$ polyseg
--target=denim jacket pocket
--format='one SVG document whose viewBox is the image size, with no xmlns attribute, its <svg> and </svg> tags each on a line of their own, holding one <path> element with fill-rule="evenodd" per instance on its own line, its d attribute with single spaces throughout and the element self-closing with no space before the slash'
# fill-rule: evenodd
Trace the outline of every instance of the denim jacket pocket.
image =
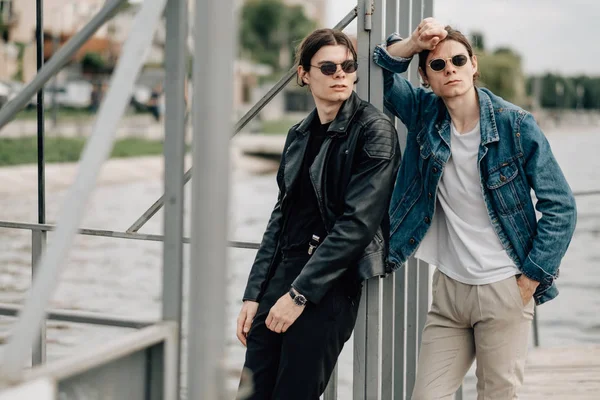
<svg viewBox="0 0 600 400">
<path fill-rule="evenodd" d="M 503 215 L 508 215 L 523 210 L 523 202 L 520 194 L 524 191 L 520 182 L 518 165 L 514 162 L 500 164 L 502 165 L 498 168 L 495 168 L 488 176 L 486 185 L 499 208 L 498 212 Z"/>
</svg>

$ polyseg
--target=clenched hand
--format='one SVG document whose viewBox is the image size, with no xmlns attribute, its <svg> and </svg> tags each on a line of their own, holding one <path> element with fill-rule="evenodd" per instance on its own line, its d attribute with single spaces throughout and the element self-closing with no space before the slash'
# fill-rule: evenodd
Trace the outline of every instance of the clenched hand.
<svg viewBox="0 0 600 400">
<path fill-rule="evenodd" d="M 274 332 L 279 333 L 286 332 L 289 328 L 303 312 L 305 306 L 299 306 L 294 303 L 290 295 L 286 293 L 281 297 L 271 309 L 266 320 L 266 324 L 267 328 Z"/>
</svg>

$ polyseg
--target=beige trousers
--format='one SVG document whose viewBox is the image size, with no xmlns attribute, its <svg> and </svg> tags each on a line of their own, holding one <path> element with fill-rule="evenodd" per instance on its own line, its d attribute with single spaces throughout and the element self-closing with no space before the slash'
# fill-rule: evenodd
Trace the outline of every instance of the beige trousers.
<svg viewBox="0 0 600 400">
<path fill-rule="evenodd" d="M 517 392 L 522 384 L 531 322 L 533 318 L 534 300 L 530 301 L 527 305 L 523 304 L 515 276 L 488 285 L 469 285 L 458 282 L 436 270 L 433 277 L 433 302 L 427 318 L 422 337 L 415 387 L 412 396 L 413 400 L 451 399 L 461 384 L 465 375 L 476 358 L 477 400 L 502 400 L 517 399 Z"/>
</svg>

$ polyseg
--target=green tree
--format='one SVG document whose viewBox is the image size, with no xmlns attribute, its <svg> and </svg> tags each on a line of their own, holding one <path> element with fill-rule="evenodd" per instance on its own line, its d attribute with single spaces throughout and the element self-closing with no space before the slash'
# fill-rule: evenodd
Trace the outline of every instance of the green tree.
<svg viewBox="0 0 600 400">
<path fill-rule="evenodd" d="M 484 36 L 482 32 L 476 31 L 471 34 L 471 42 L 476 52 L 481 52 L 485 51 L 485 45 Z"/>
<path fill-rule="evenodd" d="M 84 70 L 90 73 L 99 73 L 105 71 L 106 67 L 106 63 L 100 54 L 96 52 L 87 52 L 82 59 L 81 62 L 83 70 Z"/>
<path fill-rule="evenodd" d="M 518 105 L 524 105 L 526 101 L 525 92 L 525 79 L 521 67 L 521 57 L 509 48 L 500 48 L 491 53 L 482 53 L 478 56 L 480 77 L 479 82 L 480 86 L 486 87 L 499 96 Z"/>
<path fill-rule="evenodd" d="M 271 66 L 276 70 L 288 67 L 291 63 L 293 57 L 295 44 L 314 29 L 316 23 L 306 17 L 301 6 L 287 6 L 280 0 L 249 0 L 241 8 L 239 38 L 241 56 Z M 282 61 L 282 52 L 287 57 Z"/>
</svg>

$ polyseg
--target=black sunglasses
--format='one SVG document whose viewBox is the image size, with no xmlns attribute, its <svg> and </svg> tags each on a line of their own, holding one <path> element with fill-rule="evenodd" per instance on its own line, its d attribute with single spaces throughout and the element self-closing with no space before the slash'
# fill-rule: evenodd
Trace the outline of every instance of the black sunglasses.
<svg viewBox="0 0 600 400">
<path fill-rule="evenodd" d="M 358 63 L 354 60 L 347 60 L 339 64 L 329 61 L 325 61 L 319 66 L 311 65 L 312 67 L 319 68 L 321 72 L 325 75 L 330 76 L 335 74 L 337 70 L 337 66 L 340 65 L 342 69 L 345 73 L 352 73 L 356 71 L 358 67 Z"/>
<path fill-rule="evenodd" d="M 467 63 L 468 59 L 467 55 L 459 54 L 447 59 L 436 59 L 429 61 L 429 65 L 432 70 L 438 72 L 443 71 L 446 67 L 446 60 L 451 60 L 452 64 L 457 67 L 462 67 Z"/>
</svg>

